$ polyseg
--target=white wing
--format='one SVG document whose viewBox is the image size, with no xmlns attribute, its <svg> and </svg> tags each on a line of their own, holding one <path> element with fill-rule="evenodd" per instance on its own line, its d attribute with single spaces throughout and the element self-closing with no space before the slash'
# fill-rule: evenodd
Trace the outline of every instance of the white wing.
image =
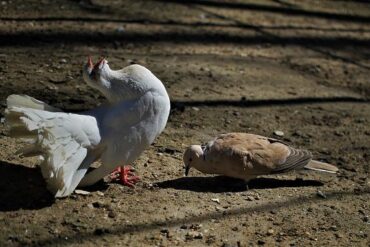
<svg viewBox="0 0 370 247">
<path fill-rule="evenodd" d="M 41 155 L 43 161 L 41 164 L 42 173 L 48 185 L 48 189 L 58 197 L 66 196 L 72 193 L 86 172 L 91 163 L 97 158 L 94 149 L 100 142 L 100 135 L 96 119 L 90 116 L 57 112 L 51 112 L 28 108 L 14 107 L 8 107 L 6 110 L 6 124 L 9 126 L 10 136 L 24 139 L 31 144 L 17 152 L 27 156 Z"/>
<path fill-rule="evenodd" d="M 36 109 L 48 111 L 53 112 L 62 112 L 62 110 L 58 108 L 56 108 L 36 99 L 27 95 L 16 95 L 14 94 L 7 97 L 7 107 L 20 107 Z"/>
</svg>

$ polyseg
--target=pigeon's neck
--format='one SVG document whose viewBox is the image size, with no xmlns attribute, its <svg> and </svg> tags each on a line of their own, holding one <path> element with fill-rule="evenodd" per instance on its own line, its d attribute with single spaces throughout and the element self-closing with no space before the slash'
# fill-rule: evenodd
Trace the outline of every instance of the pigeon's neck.
<svg viewBox="0 0 370 247">
<path fill-rule="evenodd" d="M 168 95 L 162 83 L 148 70 L 141 66 L 137 65 L 132 65 L 120 70 L 111 70 L 109 66 L 105 66 L 105 68 L 102 72 L 100 78 L 100 83 L 101 87 L 99 89 L 111 103 L 115 103 L 119 102 L 123 100 L 131 100 L 140 97 L 149 91 L 155 91 L 163 95 Z"/>
<path fill-rule="evenodd" d="M 134 99 L 138 97 L 145 92 L 139 86 L 130 84 L 130 79 L 127 74 L 126 74 L 121 70 L 116 71 L 111 69 L 108 67 L 101 73 L 100 82 L 100 86 L 99 90 L 102 92 L 109 102 L 114 103 L 119 102 L 123 100 L 129 100 Z"/>
</svg>

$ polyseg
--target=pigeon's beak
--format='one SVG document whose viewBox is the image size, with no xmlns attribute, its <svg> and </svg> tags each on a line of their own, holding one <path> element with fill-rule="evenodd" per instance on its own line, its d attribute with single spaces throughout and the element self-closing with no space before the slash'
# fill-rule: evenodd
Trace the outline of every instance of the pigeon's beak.
<svg viewBox="0 0 370 247">
<path fill-rule="evenodd" d="M 88 56 L 87 64 L 89 69 L 93 69 L 94 66 L 92 61 L 91 56 Z"/>
<path fill-rule="evenodd" d="M 189 170 L 190 170 L 190 166 L 185 164 L 184 169 L 185 167 L 185 171 L 184 175 L 187 176 L 188 176 Z"/>
<path fill-rule="evenodd" d="M 103 62 L 105 59 L 104 57 L 100 57 L 102 58 L 95 64 L 93 69 L 95 70 L 99 68 L 100 70 L 101 68 L 101 66 Z"/>
</svg>

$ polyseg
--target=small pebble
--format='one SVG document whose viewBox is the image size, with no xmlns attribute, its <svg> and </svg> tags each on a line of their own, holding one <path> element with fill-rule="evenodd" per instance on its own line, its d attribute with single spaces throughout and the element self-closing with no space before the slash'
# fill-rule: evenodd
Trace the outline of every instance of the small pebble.
<svg viewBox="0 0 370 247">
<path fill-rule="evenodd" d="M 97 191 L 96 194 L 100 196 L 104 196 L 104 193 L 100 191 Z"/>
<path fill-rule="evenodd" d="M 74 194 L 85 195 L 89 195 L 90 193 L 90 192 L 82 190 L 76 189 L 78 190 L 73 191 L 76 193 Z"/>
<path fill-rule="evenodd" d="M 197 239 L 201 239 L 203 238 L 203 234 L 199 232 L 195 231 L 192 231 L 188 232 L 185 236 L 187 240 Z"/>
<path fill-rule="evenodd" d="M 206 19 L 207 17 L 207 15 L 203 13 L 202 12 L 199 16 L 200 19 Z"/>
<path fill-rule="evenodd" d="M 330 225 L 329 230 L 333 231 L 337 231 L 337 226 L 335 225 L 332 226 L 331 227 Z"/>
<path fill-rule="evenodd" d="M 280 136 L 284 136 L 284 132 L 279 130 L 275 130 L 273 133 L 274 135 L 282 137 Z"/>
<path fill-rule="evenodd" d="M 327 197 L 322 191 L 318 190 L 316 194 L 318 194 L 316 195 L 322 198 L 326 199 Z"/>
<path fill-rule="evenodd" d="M 108 217 L 113 218 L 114 218 L 118 215 L 113 211 L 109 211 L 108 216 Z"/>
<path fill-rule="evenodd" d="M 122 26 L 119 27 L 115 30 L 120 33 L 124 32 L 125 30 L 126 29 Z"/>
<path fill-rule="evenodd" d="M 265 243 L 266 242 L 262 240 L 258 240 L 257 244 L 260 245 L 264 245 Z"/>
<path fill-rule="evenodd" d="M 208 236 L 207 235 L 206 242 L 206 243 L 210 245 L 211 244 L 216 242 L 216 235 L 212 235 L 212 234 Z"/>
<path fill-rule="evenodd" d="M 200 230 L 202 228 L 202 224 L 193 224 L 188 228 L 195 230 Z"/>
<path fill-rule="evenodd" d="M 363 221 L 365 222 L 369 222 L 369 216 L 367 215 L 363 217 Z"/>
<path fill-rule="evenodd" d="M 220 204 L 220 202 L 219 198 L 212 198 L 211 201 L 215 202 L 219 204 Z"/>
<path fill-rule="evenodd" d="M 247 196 L 246 199 L 248 201 L 253 201 L 254 199 L 255 198 L 251 196 Z"/>
<path fill-rule="evenodd" d="M 270 236 L 274 234 L 274 230 L 273 229 L 269 229 L 267 232 L 267 236 L 268 235 Z"/>
</svg>

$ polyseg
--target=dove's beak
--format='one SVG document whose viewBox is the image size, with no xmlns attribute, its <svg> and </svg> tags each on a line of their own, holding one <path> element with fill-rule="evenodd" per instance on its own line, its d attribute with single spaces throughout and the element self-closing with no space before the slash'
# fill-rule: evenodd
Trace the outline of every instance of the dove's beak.
<svg viewBox="0 0 370 247">
<path fill-rule="evenodd" d="M 94 66 L 92 61 L 91 56 L 88 56 L 88 61 L 87 62 L 88 68 L 92 69 Z"/>
<path fill-rule="evenodd" d="M 190 170 L 190 166 L 185 164 L 184 168 L 185 166 L 185 171 L 184 175 L 187 176 L 188 176 L 189 170 Z"/>
</svg>

